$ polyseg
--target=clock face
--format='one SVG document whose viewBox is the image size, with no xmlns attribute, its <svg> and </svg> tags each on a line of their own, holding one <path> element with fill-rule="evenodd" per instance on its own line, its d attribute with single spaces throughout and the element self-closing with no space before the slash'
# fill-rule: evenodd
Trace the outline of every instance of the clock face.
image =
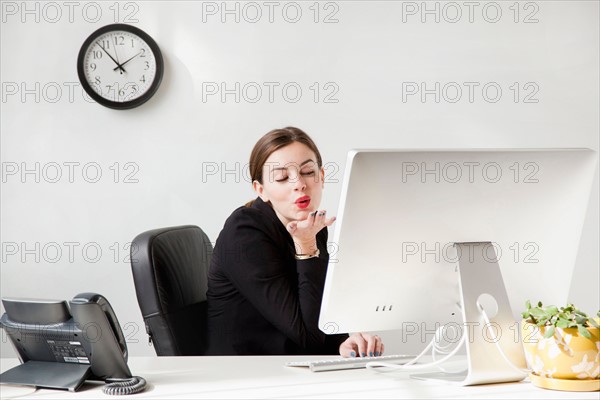
<svg viewBox="0 0 600 400">
<path fill-rule="evenodd" d="M 125 109 L 136 107 L 147 101 L 156 91 L 162 79 L 163 69 L 163 62 L 161 52 L 152 38 L 141 30 L 132 26 L 124 24 L 112 24 L 104 27 L 93 33 L 85 42 L 80 51 L 78 61 L 78 72 L 80 80 L 85 90 L 95 101 L 110 108 Z"/>
</svg>

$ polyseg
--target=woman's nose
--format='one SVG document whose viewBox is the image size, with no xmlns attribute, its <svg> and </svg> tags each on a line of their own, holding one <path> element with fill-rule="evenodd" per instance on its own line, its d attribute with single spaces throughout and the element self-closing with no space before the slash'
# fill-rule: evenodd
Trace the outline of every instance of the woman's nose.
<svg viewBox="0 0 600 400">
<path fill-rule="evenodd" d="M 304 178 L 299 174 L 297 174 L 294 179 L 293 181 L 294 185 L 294 190 L 303 190 L 306 188 L 306 184 Z"/>
</svg>

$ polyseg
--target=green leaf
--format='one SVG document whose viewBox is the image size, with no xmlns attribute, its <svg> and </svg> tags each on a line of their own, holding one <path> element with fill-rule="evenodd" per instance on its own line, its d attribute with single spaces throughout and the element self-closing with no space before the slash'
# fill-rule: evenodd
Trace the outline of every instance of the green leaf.
<svg viewBox="0 0 600 400">
<path fill-rule="evenodd" d="M 530 300 L 526 300 L 526 301 L 525 305 L 527 310 L 531 309 L 531 305 Z"/>
<path fill-rule="evenodd" d="M 595 328 L 600 328 L 600 325 L 594 320 L 596 319 L 590 318 L 589 317 L 588 322 L 591 326 L 597 327 Z"/>
<path fill-rule="evenodd" d="M 541 301 L 538 301 L 538 307 L 542 307 L 543 305 Z"/>
<path fill-rule="evenodd" d="M 555 325 L 560 328 L 567 328 L 569 324 L 569 322 L 567 319 L 559 318 Z"/>
<path fill-rule="evenodd" d="M 591 339 L 591 335 L 589 331 L 581 325 L 578 325 L 577 327 L 580 335 L 585 337 L 589 339 Z"/>
<path fill-rule="evenodd" d="M 555 327 L 553 326 L 548 326 L 543 336 L 545 338 L 549 338 L 553 336 L 555 331 Z"/>
<path fill-rule="evenodd" d="M 533 308 L 530 310 L 530 314 L 535 317 L 537 318 L 541 318 L 545 315 L 544 311 L 538 308 Z"/>
<path fill-rule="evenodd" d="M 565 311 L 563 312 L 569 313 L 573 311 L 574 309 L 575 308 L 571 305 L 569 305 L 563 309 Z"/>
<path fill-rule="evenodd" d="M 554 315 L 558 313 L 559 311 L 557 307 L 555 306 L 548 306 L 546 309 L 546 313 L 551 314 L 549 315 Z"/>
</svg>

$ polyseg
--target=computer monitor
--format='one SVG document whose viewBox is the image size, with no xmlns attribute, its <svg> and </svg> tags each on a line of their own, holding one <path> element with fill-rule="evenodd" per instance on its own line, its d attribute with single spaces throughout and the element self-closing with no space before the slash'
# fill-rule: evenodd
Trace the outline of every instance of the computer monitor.
<svg viewBox="0 0 600 400">
<path fill-rule="evenodd" d="M 349 152 L 334 232 L 319 322 L 320 328 L 327 333 L 397 330 L 407 339 L 418 340 L 425 346 L 436 326 L 447 324 L 482 323 L 481 318 L 476 318 L 462 302 L 466 292 L 484 294 L 492 292 L 499 308 L 496 319 L 504 326 L 502 345 L 511 347 L 517 364 L 521 349 L 516 321 L 527 299 L 561 306 L 567 302 L 571 279 L 597 161 L 595 152 L 589 149 L 470 149 L 466 150 L 354 150 Z M 467 356 L 472 361 L 475 347 L 467 347 Z M 501 275 L 489 278 L 498 264 Z M 487 265 L 473 270 L 473 260 Z M 464 378 L 465 384 L 486 382 Z M 469 278 L 466 261 L 472 264 Z"/>
</svg>

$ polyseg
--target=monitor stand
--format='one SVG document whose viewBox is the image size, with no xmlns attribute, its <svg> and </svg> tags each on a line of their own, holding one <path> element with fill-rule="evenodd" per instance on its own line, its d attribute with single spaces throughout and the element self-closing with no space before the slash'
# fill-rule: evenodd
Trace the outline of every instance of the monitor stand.
<svg viewBox="0 0 600 400">
<path fill-rule="evenodd" d="M 33 386 L 40 388 L 61 389 L 73 392 L 77 391 L 88 375 L 90 371 L 90 365 L 42 361 L 28 361 L 5 372 L 0 375 L 0 382 L 6 384 Z"/>
<path fill-rule="evenodd" d="M 489 242 L 467 242 L 454 244 L 457 251 L 460 294 L 462 300 L 463 332 L 466 337 L 464 342 L 466 346 L 467 370 L 462 373 L 433 373 L 410 375 L 414 379 L 441 380 L 462 385 L 472 385 L 521 381 L 528 375 L 524 372 L 520 372 L 508 365 L 494 342 L 496 338 L 506 357 L 518 368 L 525 369 L 526 363 L 520 337 L 518 323 L 513 316 L 493 245 Z M 477 303 L 483 307 L 492 327 L 490 332 Z"/>
</svg>

